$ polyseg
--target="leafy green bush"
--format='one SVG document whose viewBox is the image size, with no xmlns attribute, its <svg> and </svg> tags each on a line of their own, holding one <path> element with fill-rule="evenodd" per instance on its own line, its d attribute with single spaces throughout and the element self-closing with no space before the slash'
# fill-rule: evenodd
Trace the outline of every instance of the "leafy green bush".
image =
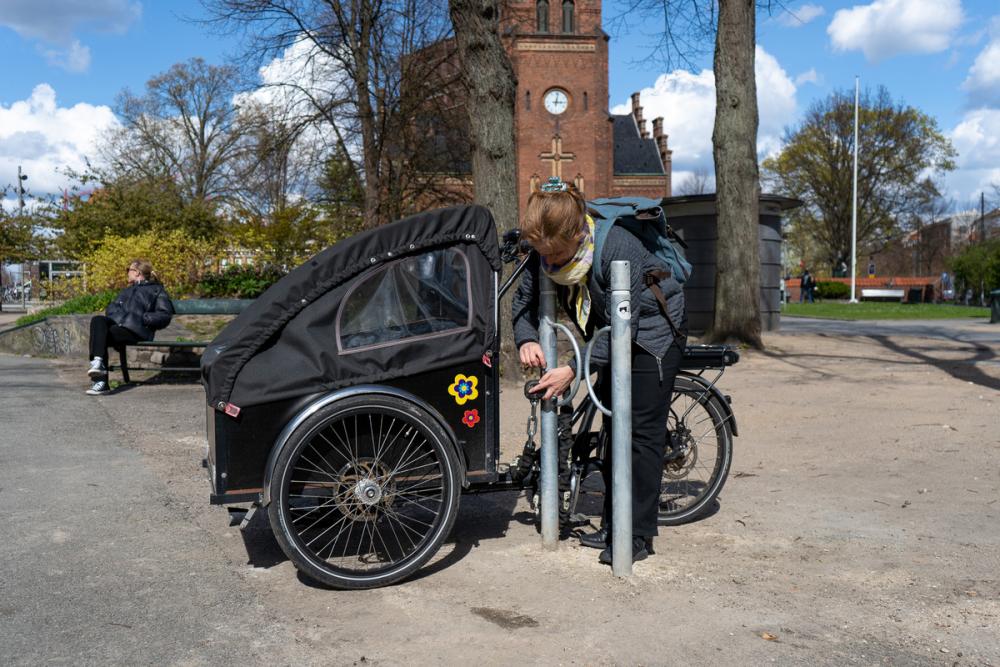
<svg viewBox="0 0 1000 667">
<path fill-rule="evenodd" d="M 201 296 L 207 298 L 236 298 L 251 299 L 257 297 L 286 274 L 284 271 L 274 267 L 230 266 L 220 273 L 204 275 L 196 287 L 196 292 Z"/>
<path fill-rule="evenodd" d="M 51 316 L 95 313 L 104 311 L 118 293 L 114 290 L 107 290 L 98 293 L 79 296 L 69 300 L 58 306 L 41 310 L 18 319 L 15 324 L 19 326 L 42 320 Z"/>
<path fill-rule="evenodd" d="M 971 245 L 951 260 L 951 265 L 958 284 L 965 288 L 972 288 L 977 295 L 981 285 L 988 294 L 991 290 L 1000 288 L 1000 239 L 993 239 L 982 243 Z"/>
<path fill-rule="evenodd" d="M 816 297 L 823 299 L 848 299 L 850 295 L 850 289 L 849 285 L 843 283 L 832 281 L 819 281 L 816 287 Z"/>
</svg>

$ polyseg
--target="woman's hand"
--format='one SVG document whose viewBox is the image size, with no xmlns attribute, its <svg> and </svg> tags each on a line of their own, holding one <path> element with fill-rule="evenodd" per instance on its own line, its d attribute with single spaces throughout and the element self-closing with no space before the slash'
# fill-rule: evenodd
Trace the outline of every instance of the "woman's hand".
<svg viewBox="0 0 1000 667">
<path fill-rule="evenodd" d="M 562 366 L 550 370 L 543 375 L 536 386 L 532 389 L 532 393 L 538 393 L 544 391 L 543 400 L 547 400 L 563 394 L 568 389 L 574 378 L 574 371 L 568 366 Z"/>
<path fill-rule="evenodd" d="M 525 342 L 519 349 L 519 353 L 520 361 L 523 366 L 545 368 L 545 361 L 543 352 L 541 346 L 536 342 Z"/>
</svg>

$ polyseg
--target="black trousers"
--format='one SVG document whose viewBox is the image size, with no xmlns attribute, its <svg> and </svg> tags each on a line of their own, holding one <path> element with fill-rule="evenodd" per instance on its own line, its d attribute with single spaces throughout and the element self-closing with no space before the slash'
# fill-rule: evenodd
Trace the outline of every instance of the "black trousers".
<svg viewBox="0 0 1000 667">
<path fill-rule="evenodd" d="M 118 348 L 123 345 L 141 341 L 140 337 L 130 330 L 120 326 L 104 315 L 98 315 L 91 318 L 90 335 L 90 359 L 101 357 L 108 364 L 108 347 Z"/>
<path fill-rule="evenodd" d="M 634 536 L 651 537 L 659 534 L 657 521 L 662 470 L 668 435 L 667 418 L 674 382 L 682 356 L 681 347 L 675 342 L 658 365 L 656 358 L 634 344 L 632 350 L 632 436 L 631 443 L 632 465 L 632 515 Z M 604 524 L 610 527 L 612 514 L 612 458 L 610 438 L 605 456 L 604 476 L 605 488 Z M 601 399 L 605 406 L 611 406 L 611 389 L 610 372 L 601 386 Z M 605 423 L 610 425 L 610 418 L 605 417 Z"/>
</svg>

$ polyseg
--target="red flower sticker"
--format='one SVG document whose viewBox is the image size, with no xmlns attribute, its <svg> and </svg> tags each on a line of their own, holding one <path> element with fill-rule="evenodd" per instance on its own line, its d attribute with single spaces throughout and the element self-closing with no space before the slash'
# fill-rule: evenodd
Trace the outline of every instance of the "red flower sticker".
<svg viewBox="0 0 1000 667">
<path fill-rule="evenodd" d="M 480 422 L 480 417 L 477 409 L 473 409 L 469 410 L 466 410 L 462 419 L 463 424 L 465 424 L 468 428 L 472 428 Z"/>
</svg>

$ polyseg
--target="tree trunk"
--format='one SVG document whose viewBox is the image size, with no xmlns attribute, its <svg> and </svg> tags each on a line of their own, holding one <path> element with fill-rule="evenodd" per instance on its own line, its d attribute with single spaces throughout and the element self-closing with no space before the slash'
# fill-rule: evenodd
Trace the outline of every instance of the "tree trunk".
<svg viewBox="0 0 1000 667">
<path fill-rule="evenodd" d="M 757 141 L 758 113 L 755 84 L 755 0 L 720 0 L 714 59 L 716 90 L 716 112 L 713 136 L 713 149 L 717 186 L 718 235 L 714 322 L 707 336 L 713 342 L 736 340 L 761 349 L 759 230 L 759 177 L 756 146 Z"/>
<path fill-rule="evenodd" d="M 469 115 L 475 202 L 491 209 L 500 233 L 517 227 L 517 193 L 514 112 L 516 93 L 516 79 L 499 34 L 499 0 L 449 0 L 449 7 L 462 65 L 463 79 L 468 92 L 467 105 Z M 504 342 L 501 352 L 502 367 L 510 378 L 519 364 L 513 344 L 510 309 L 504 303 L 500 308 L 501 338 Z"/>
<path fill-rule="evenodd" d="M 376 138 L 376 129 L 380 119 L 376 115 L 376 110 L 372 103 L 372 79 L 370 69 L 370 59 L 372 47 L 372 35 L 374 19 L 370 2 L 362 1 L 358 6 L 358 35 L 352 38 L 350 46 L 356 67 L 353 81 L 357 98 L 357 108 L 362 141 L 364 176 L 364 217 L 362 225 L 366 228 L 373 228 L 385 223 L 381 211 L 381 161 L 378 148 L 380 144 Z"/>
</svg>

